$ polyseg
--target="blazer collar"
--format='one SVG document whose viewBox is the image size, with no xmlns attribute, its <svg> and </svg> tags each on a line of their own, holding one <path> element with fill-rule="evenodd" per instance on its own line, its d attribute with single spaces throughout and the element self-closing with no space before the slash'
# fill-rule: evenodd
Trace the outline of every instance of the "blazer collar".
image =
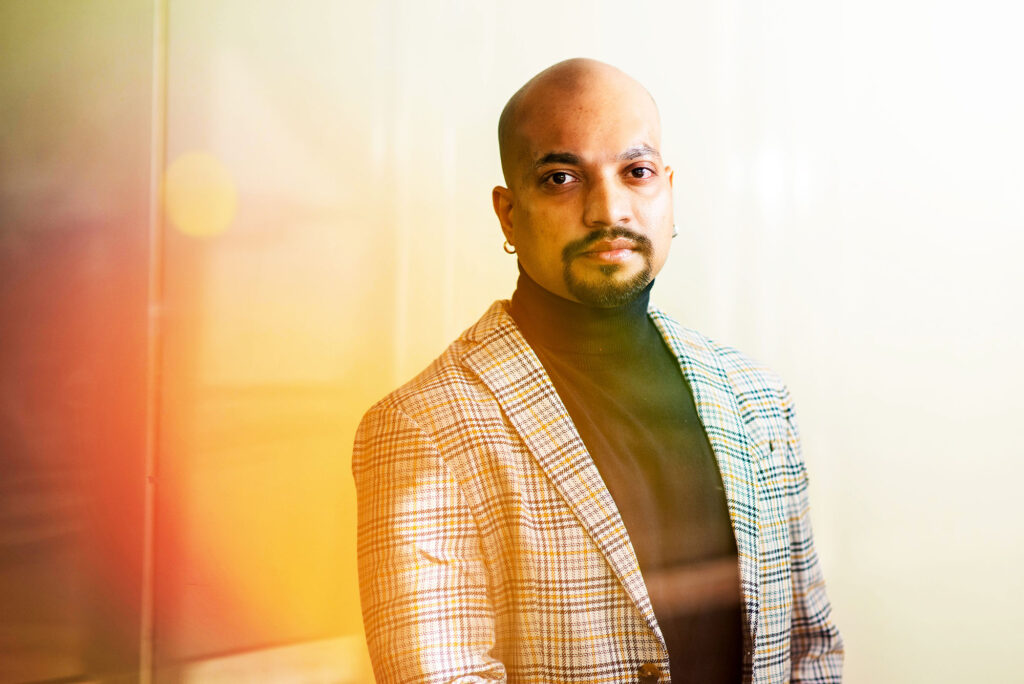
<svg viewBox="0 0 1024 684">
<path fill-rule="evenodd" d="M 602 553 L 652 630 L 662 638 L 628 533 L 612 497 L 542 365 L 507 311 L 508 301 L 498 301 L 462 338 L 471 343 L 462 361 L 490 389 L 511 424 Z M 693 390 L 696 406 L 721 470 L 740 558 L 740 574 L 751 636 L 755 633 L 758 610 L 758 553 L 759 541 L 753 453 L 733 389 L 717 355 L 704 337 L 680 326 L 652 306 L 649 314 L 675 355 Z"/>
<path fill-rule="evenodd" d="M 740 574 L 750 637 L 756 635 L 759 612 L 760 536 L 759 529 L 756 452 L 746 427 L 733 385 L 722 363 L 720 353 L 713 348 L 709 340 L 695 331 L 683 327 L 655 307 L 650 307 L 649 315 L 674 353 L 682 371 L 693 391 L 695 405 L 716 457 L 726 493 L 731 520 L 739 554 Z"/>
</svg>

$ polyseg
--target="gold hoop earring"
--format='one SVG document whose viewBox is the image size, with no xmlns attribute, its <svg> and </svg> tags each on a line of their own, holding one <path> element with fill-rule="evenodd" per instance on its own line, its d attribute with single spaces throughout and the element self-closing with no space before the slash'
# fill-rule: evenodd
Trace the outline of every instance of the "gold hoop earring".
<svg viewBox="0 0 1024 684">
<path fill-rule="evenodd" d="M 503 245 L 503 250 L 508 254 L 515 254 L 516 250 L 514 246 L 510 244 L 506 239 Z"/>
</svg>

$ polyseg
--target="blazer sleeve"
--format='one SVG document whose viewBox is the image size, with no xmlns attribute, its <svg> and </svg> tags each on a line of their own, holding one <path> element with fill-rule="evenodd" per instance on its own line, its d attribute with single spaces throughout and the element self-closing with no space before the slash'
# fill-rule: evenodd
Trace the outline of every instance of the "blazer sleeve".
<svg viewBox="0 0 1024 684">
<path fill-rule="evenodd" d="M 825 591 L 823 575 L 814 546 L 809 514 L 808 485 L 806 469 L 802 456 L 800 438 L 793 405 L 787 389 L 783 397 L 783 408 L 787 426 L 787 453 L 792 460 L 790 465 L 795 469 L 796 477 L 790 488 L 789 514 L 793 603 L 791 634 L 791 679 L 793 683 L 841 683 L 844 651 L 841 637 L 831 615 L 831 607 Z"/>
<path fill-rule="evenodd" d="M 358 504 L 358 560 L 361 604 L 368 647 L 377 682 L 489 682 L 506 680 L 504 666 L 489 654 L 495 643 L 493 608 L 487 590 L 487 577 L 477 525 L 468 503 L 434 440 L 409 416 L 397 407 L 378 405 L 365 416 L 357 431 L 353 453 L 353 468 Z"/>
</svg>

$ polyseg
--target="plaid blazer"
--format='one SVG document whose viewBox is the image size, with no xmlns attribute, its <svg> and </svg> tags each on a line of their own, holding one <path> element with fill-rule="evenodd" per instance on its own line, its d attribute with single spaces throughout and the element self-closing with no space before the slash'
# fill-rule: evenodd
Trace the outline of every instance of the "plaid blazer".
<svg viewBox="0 0 1024 684">
<path fill-rule="evenodd" d="M 421 374 L 371 408 L 357 430 L 352 463 L 358 498 L 358 550 L 361 600 L 368 647 L 378 682 L 635 682 L 641 665 L 655 663 L 669 682 L 667 652 L 629 537 L 615 504 L 547 374 L 508 313 L 507 301 L 499 301 Z M 785 387 L 772 372 L 678 324 L 652 306 L 649 314 L 675 355 L 693 391 L 696 406 L 718 460 L 738 548 L 746 627 L 745 682 L 840 682 L 843 653 L 812 542 L 805 473 L 792 404 Z"/>
</svg>

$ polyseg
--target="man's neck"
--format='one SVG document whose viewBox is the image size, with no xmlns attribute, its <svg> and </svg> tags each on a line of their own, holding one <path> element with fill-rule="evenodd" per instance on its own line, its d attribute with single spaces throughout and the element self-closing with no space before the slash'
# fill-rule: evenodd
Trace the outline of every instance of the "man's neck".
<svg viewBox="0 0 1024 684">
<path fill-rule="evenodd" d="M 511 301 L 510 313 L 531 345 L 539 344 L 553 351 L 589 354 L 622 353 L 634 348 L 643 335 L 647 334 L 651 325 L 646 315 L 653 281 L 630 302 L 617 307 L 597 307 L 571 301 L 550 292 L 538 284 L 520 268 L 519 280 Z"/>
</svg>

